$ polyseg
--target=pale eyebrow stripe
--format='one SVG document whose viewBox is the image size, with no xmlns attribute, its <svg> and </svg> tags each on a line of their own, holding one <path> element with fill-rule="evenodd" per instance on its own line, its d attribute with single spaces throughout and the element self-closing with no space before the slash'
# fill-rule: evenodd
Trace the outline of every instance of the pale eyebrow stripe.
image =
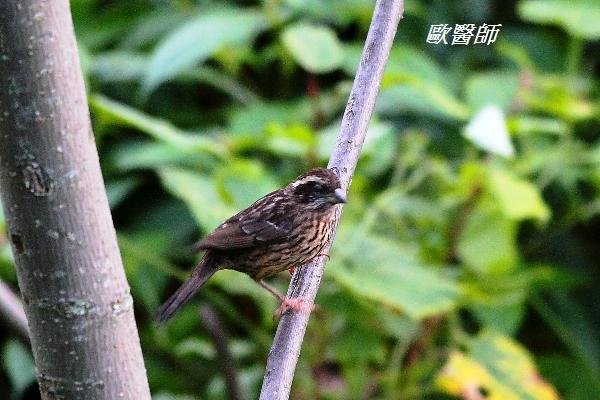
<svg viewBox="0 0 600 400">
<path fill-rule="evenodd" d="M 308 177 L 302 179 L 302 180 L 294 182 L 292 185 L 292 187 L 297 187 L 301 185 L 306 184 L 310 182 L 321 183 L 319 184 L 323 184 L 327 183 L 323 179 L 319 177 L 310 176 Z"/>
</svg>

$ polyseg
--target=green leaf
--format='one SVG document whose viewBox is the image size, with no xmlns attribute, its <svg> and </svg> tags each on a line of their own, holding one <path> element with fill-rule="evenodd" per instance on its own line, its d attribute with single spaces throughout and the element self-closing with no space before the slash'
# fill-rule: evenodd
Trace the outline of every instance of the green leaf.
<svg viewBox="0 0 600 400">
<path fill-rule="evenodd" d="M 470 214 L 458 242 L 458 253 L 463 263 L 472 270 L 480 274 L 502 274 L 513 270 L 517 266 L 518 254 L 516 246 L 516 223 L 495 211 L 479 207 Z"/>
<path fill-rule="evenodd" d="M 209 360 L 214 359 L 217 355 L 214 344 L 207 339 L 194 337 L 184 339 L 178 342 L 174 350 L 176 354 L 180 357 L 191 355 L 197 356 Z"/>
<path fill-rule="evenodd" d="M 516 303 L 505 305 L 501 307 L 481 304 L 474 304 L 470 307 L 478 320 L 488 329 L 492 329 L 507 335 L 514 335 L 518 330 L 525 315 L 525 306 L 521 301 Z"/>
<path fill-rule="evenodd" d="M 381 173 L 391 166 L 396 159 L 398 138 L 394 126 L 390 123 L 380 121 L 376 119 L 372 119 L 369 123 L 365 140 L 360 156 L 361 162 L 359 169 L 369 176 Z M 320 158 L 326 160 L 329 156 L 335 144 L 340 125 L 340 119 L 336 121 L 321 131 L 317 137 L 318 141 L 318 154 Z"/>
<path fill-rule="evenodd" d="M 156 8 L 155 10 L 136 21 L 136 22 L 121 39 L 119 47 L 125 49 L 139 49 L 156 40 L 173 29 L 187 19 L 189 14 L 189 9 L 182 7 L 170 7 L 167 9 Z"/>
<path fill-rule="evenodd" d="M 237 107 L 231 111 L 229 122 L 229 130 L 233 135 L 238 136 L 260 133 L 262 133 L 266 127 L 274 123 L 287 124 L 309 121 L 309 114 L 303 111 L 303 107 L 293 103 L 287 102 L 269 102 L 267 103 L 257 103 L 250 106 L 241 108 Z M 254 137 L 258 135 L 251 135 Z"/>
<path fill-rule="evenodd" d="M 419 335 L 421 331 L 421 327 L 420 323 L 405 316 L 389 313 L 377 313 L 378 325 L 382 329 L 386 331 L 386 333 L 398 339 L 407 346 L 415 340 Z"/>
<path fill-rule="evenodd" d="M 135 169 L 155 169 L 167 166 L 173 166 L 188 167 L 191 169 L 200 169 L 214 166 L 216 163 L 215 158 L 207 157 L 205 153 L 199 153 L 190 149 L 184 149 L 172 146 L 168 144 L 143 141 L 135 141 L 127 142 L 123 141 L 116 146 L 111 153 L 105 157 L 105 163 L 121 171 L 129 171 Z"/>
<path fill-rule="evenodd" d="M 600 398 L 600 386 L 598 376 L 593 374 L 583 366 L 578 359 L 559 354 L 550 354 L 537 357 L 536 360 L 543 375 L 549 379 L 563 395 L 563 399 L 574 400 L 583 400 L 596 399 Z"/>
<path fill-rule="evenodd" d="M 371 362 L 380 364 L 385 362 L 386 353 L 384 343 L 389 334 L 397 338 L 406 339 L 409 344 L 419 330 L 419 323 L 397 313 L 381 312 L 377 304 L 362 301 L 358 297 L 345 295 L 336 288 L 330 292 L 326 290 L 319 292 L 317 302 L 332 315 L 345 316 L 337 322 L 340 325 L 333 328 L 336 333 L 337 340 L 332 344 L 331 349 L 336 361 L 341 362 L 344 367 L 344 376 L 346 372 L 346 366 L 354 368 Z"/>
<path fill-rule="evenodd" d="M 488 276 L 484 275 L 467 275 L 462 282 L 465 303 L 483 326 L 510 336 L 517 332 L 524 316 L 525 306 L 528 296 L 532 291 L 547 290 L 555 290 L 565 284 L 565 280 L 570 279 L 558 274 L 560 271 L 546 266 L 524 265 L 509 274 Z"/>
<path fill-rule="evenodd" d="M 511 131 L 515 132 L 516 135 L 529 136 L 529 135 L 534 136 L 541 134 L 561 136 L 566 136 L 570 131 L 570 126 L 564 121 L 554 118 L 547 118 L 528 115 L 521 115 L 510 118 L 509 125 Z"/>
<path fill-rule="evenodd" d="M 529 0 L 518 3 L 518 12 L 521 18 L 530 22 L 546 24 L 555 24 L 560 26 L 572 35 L 591 40 L 600 39 L 600 33 L 600 2 L 593 0 Z"/>
<path fill-rule="evenodd" d="M 459 291 L 458 286 L 438 269 L 425 267 L 419 263 L 413 255 L 405 251 L 395 243 L 381 236 L 367 235 L 359 231 L 349 232 L 343 230 L 339 232 L 337 242 L 343 242 L 345 246 L 337 246 L 332 261 L 328 266 L 328 273 L 339 283 L 358 296 L 378 302 L 389 308 L 405 313 L 413 319 L 419 319 L 446 311 L 454 307 Z M 344 263 L 336 262 L 338 259 Z"/>
<path fill-rule="evenodd" d="M 33 359 L 29 351 L 18 341 L 11 339 L 5 343 L 2 353 L 3 367 L 7 374 L 12 386 L 16 397 L 20 397 L 24 390 L 34 382 L 36 378 Z"/>
<path fill-rule="evenodd" d="M 296 157 L 305 157 L 317 146 L 317 138 L 314 131 L 304 124 L 293 124 L 285 125 L 275 122 L 270 124 L 266 127 L 267 141 L 265 144 L 274 154 Z M 321 134 L 319 138 L 323 136 Z"/>
<path fill-rule="evenodd" d="M 248 276 L 232 270 L 221 270 L 212 277 L 209 282 L 219 287 L 233 296 L 243 295 L 254 300 L 259 305 L 261 310 L 265 312 L 266 321 L 272 320 L 272 313 L 276 306 L 276 301 L 272 295 L 265 290 L 260 290 L 255 281 Z M 285 292 L 285 288 L 280 286 L 281 292 Z"/>
<path fill-rule="evenodd" d="M 147 56 L 142 54 L 124 51 L 113 51 L 96 55 L 91 58 L 89 73 L 97 79 L 107 82 L 116 82 L 133 81 L 137 80 L 142 76 L 148 61 Z"/>
<path fill-rule="evenodd" d="M 330 349 L 333 353 L 337 355 L 338 360 L 344 363 L 353 364 L 368 362 L 383 363 L 385 359 L 385 355 L 384 342 L 381 333 L 372 327 L 357 325 L 351 325 L 346 327 L 337 337 Z"/>
<path fill-rule="evenodd" d="M 162 254 L 166 253 L 166 247 L 172 244 L 165 232 L 146 232 L 142 234 L 131 235 L 119 234 L 119 245 L 128 279 L 137 307 L 143 307 L 149 315 L 153 315 L 161 303 L 159 295 L 167 281 L 168 276 L 175 277 L 182 280 L 188 277 L 187 273 L 176 268 Z"/>
<path fill-rule="evenodd" d="M 174 240 L 167 233 L 152 231 L 145 229 L 142 233 L 130 234 L 118 233 L 118 239 L 119 245 L 125 261 L 125 268 L 127 273 L 136 273 L 139 267 L 143 265 L 151 267 L 165 275 L 171 276 L 179 279 L 184 280 L 188 277 L 188 273 L 179 269 L 163 256 L 174 244 Z M 154 276 L 159 277 L 155 273 Z"/>
<path fill-rule="evenodd" d="M 401 44 L 393 45 L 393 47 L 390 52 L 384 75 L 384 81 L 382 84 L 384 88 L 390 86 L 393 80 L 398 80 L 402 77 L 411 77 L 437 84 L 448 85 L 448 77 L 434 59 L 421 49 Z M 351 44 L 345 47 L 344 71 L 349 75 L 355 75 L 363 49 L 362 45 Z"/>
<path fill-rule="evenodd" d="M 298 15 L 307 16 L 315 20 L 324 20 L 331 24 L 342 25 L 346 25 L 355 22 L 368 22 L 373 11 L 373 5 L 369 1 L 361 0 L 285 0 L 283 3 Z"/>
<path fill-rule="evenodd" d="M 203 62 L 220 50 L 228 46 L 248 44 L 256 35 L 267 27 L 266 21 L 261 13 L 247 9 L 242 10 L 230 8 L 226 9 L 212 10 L 196 17 L 174 31 L 160 42 L 154 51 L 146 71 L 142 87 L 142 93 L 146 95 L 163 82 L 196 65 Z"/>
<path fill-rule="evenodd" d="M 214 359 L 218 356 L 213 342 L 196 337 L 189 337 L 177 343 L 175 351 L 178 356 L 196 355 L 206 359 Z M 251 356 L 256 349 L 254 343 L 246 341 L 232 339 L 228 344 L 230 353 L 234 359 L 238 359 Z"/>
<path fill-rule="evenodd" d="M 327 27 L 301 22 L 287 27 L 282 34 L 282 41 L 284 45 L 298 64 L 308 71 L 317 74 L 330 72 L 342 66 L 345 54 L 343 49 L 334 31 Z"/>
<path fill-rule="evenodd" d="M 139 186 L 140 182 L 136 177 L 131 176 L 131 177 L 122 178 L 118 179 L 113 179 L 107 182 L 106 187 L 107 196 L 111 207 L 112 208 L 116 207 L 119 204 L 135 189 Z"/>
<path fill-rule="evenodd" d="M 490 331 L 486 331 L 470 341 L 469 346 L 469 354 L 455 350 L 451 353 L 448 361 L 436 378 L 436 385 L 443 391 L 451 395 L 468 397 L 465 393 L 475 393 L 478 397 L 483 390 L 486 399 L 518 400 L 522 399 L 539 400 L 558 400 L 559 396 L 554 387 L 542 379 L 537 371 L 529 353 L 521 346 L 508 337 Z"/>
<path fill-rule="evenodd" d="M 242 395 L 240 398 L 247 399 L 258 398 L 259 394 L 257 388 L 260 388 L 264 372 L 264 367 L 254 364 L 244 368 L 237 369 L 238 379 Z M 227 386 L 224 379 L 221 375 L 217 375 L 211 380 L 206 389 L 205 395 L 201 399 L 208 400 L 220 400 L 224 399 L 223 393 L 227 393 Z"/>
<path fill-rule="evenodd" d="M 480 73 L 471 75 L 466 82 L 465 87 L 465 95 L 467 102 L 471 108 L 478 109 L 487 105 L 493 104 L 499 107 L 505 112 L 509 111 L 511 106 L 515 100 L 519 87 L 519 75 L 515 73 L 502 72 L 496 71 L 497 72 Z"/>
<path fill-rule="evenodd" d="M 159 392 L 159 393 L 152 395 L 152 400 L 197 400 L 200 398 L 190 395 L 186 395 L 169 393 L 165 392 Z"/>
<path fill-rule="evenodd" d="M 98 7 L 98 2 L 94 1 L 83 0 L 70 2 L 78 41 L 83 43 L 89 49 L 93 51 L 105 47 L 116 40 L 120 40 L 124 36 L 127 29 L 134 19 L 144 13 L 136 3 L 132 2 L 121 2 L 110 7 Z"/>
<path fill-rule="evenodd" d="M 542 199 L 539 189 L 535 186 L 527 181 L 522 179 L 503 169 L 493 168 L 489 174 L 489 188 L 492 195 L 498 203 L 499 208 L 503 213 L 507 217 L 514 220 L 519 220 L 531 218 L 546 222 L 550 217 L 550 211 Z"/>
<path fill-rule="evenodd" d="M 466 120 L 469 116 L 470 112 L 467 106 L 458 100 L 451 90 L 451 86 L 448 75 L 423 51 L 408 46 L 398 45 L 392 48 L 382 83 L 382 88 L 380 96 L 377 102 L 377 111 L 387 114 L 395 115 L 399 112 L 411 111 L 420 114 L 430 115 L 437 118 L 446 119 Z M 347 46 L 344 64 L 344 69 L 348 74 L 353 75 L 358 65 L 362 49 L 358 46 Z"/>
<path fill-rule="evenodd" d="M 376 111 L 384 114 L 395 115 L 399 113 L 412 112 L 418 115 L 426 115 L 445 120 L 455 120 L 462 121 L 467 119 L 469 115 L 469 109 L 462 103 L 448 90 L 440 85 L 421 80 L 416 80 L 412 78 L 403 78 L 401 79 L 391 78 L 388 82 L 391 86 L 382 89 L 381 93 L 376 105 Z"/>
<path fill-rule="evenodd" d="M 120 50 L 102 53 L 90 58 L 89 64 L 91 64 L 89 73 L 95 78 L 105 83 L 109 83 L 135 81 L 139 80 L 143 77 L 150 58 L 144 54 Z M 235 78 L 215 67 L 203 66 L 186 70 L 177 76 L 177 81 L 183 84 L 188 84 L 197 82 L 214 87 L 229 95 L 233 98 L 244 104 L 250 104 L 259 100 L 257 96 L 251 91 L 238 82 Z"/>
<path fill-rule="evenodd" d="M 474 339 L 469 344 L 471 356 L 493 374 L 498 381 L 507 386 L 522 398 L 527 398 L 531 396 L 538 399 L 550 399 L 559 398 L 553 387 L 544 381 L 537 372 L 531 356 L 525 348 L 510 338 L 492 331 L 485 331 Z"/>
<path fill-rule="evenodd" d="M 259 100 L 258 96 L 249 89 L 236 80 L 236 78 L 217 68 L 204 65 L 205 66 L 198 67 L 182 74 L 179 80 L 185 83 L 196 82 L 202 83 L 213 87 L 220 90 L 224 93 L 228 94 L 232 98 L 243 104 L 249 105 L 258 102 Z"/>
<path fill-rule="evenodd" d="M 303 97 L 296 100 L 261 102 L 257 102 L 246 107 L 237 106 L 231 109 L 229 116 L 229 132 L 236 138 L 241 137 L 245 141 L 249 141 L 254 144 L 258 143 L 262 146 L 263 137 L 257 134 L 268 132 L 273 124 L 292 125 L 299 124 L 309 126 L 315 117 L 315 103 L 307 97 Z M 319 96 L 319 110 L 326 119 L 337 117 L 347 101 L 347 94 L 344 89 L 330 91 L 323 90 Z"/>
<path fill-rule="evenodd" d="M 166 189 L 185 203 L 202 228 L 206 231 L 211 231 L 215 228 L 223 221 L 233 215 L 235 210 L 231 207 L 225 204 L 222 198 L 219 194 L 216 186 L 212 179 L 200 174 L 190 172 L 186 170 L 177 168 L 163 168 L 158 170 L 162 183 Z"/>
<path fill-rule="evenodd" d="M 204 135 L 194 135 L 177 128 L 167 121 L 159 118 L 152 117 L 140 111 L 129 106 L 115 101 L 101 95 L 95 95 L 90 98 L 90 103 L 96 115 L 103 123 L 107 123 L 135 128 L 155 139 L 167 143 L 184 151 L 200 151 L 219 156 L 223 155 L 225 151 L 222 145 L 214 140 Z"/>
<path fill-rule="evenodd" d="M 567 296 L 563 294 L 559 293 L 544 298 L 536 297 L 532 299 L 532 305 L 544 320 L 564 343 L 573 355 L 579 359 L 581 364 L 587 371 L 590 376 L 600 376 L 600 344 L 599 335 L 592 325 L 590 316 L 587 316 L 585 310 Z M 596 380 L 595 390 L 600 392 L 600 381 Z"/>
<path fill-rule="evenodd" d="M 365 172 L 368 176 L 376 175 L 384 172 L 396 161 L 397 147 L 397 142 L 398 136 L 392 124 L 384 122 L 373 121 L 369 124 L 367 134 L 361 155 L 361 162 L 359 168 Z M 331 152 L 332 145 L 329 149 Z"/>
<path fill-rule="evenodd" d="M 220 193 L 233 204 L 233 209 L 243 209 L 247 207 L 259 198 L 278 188 L 278 186 L 274 180 L 266 172 L 260 163 L 246 160 L 236 160 L 223 166 L 215 171 L 215 180 Z"/>
</svg>

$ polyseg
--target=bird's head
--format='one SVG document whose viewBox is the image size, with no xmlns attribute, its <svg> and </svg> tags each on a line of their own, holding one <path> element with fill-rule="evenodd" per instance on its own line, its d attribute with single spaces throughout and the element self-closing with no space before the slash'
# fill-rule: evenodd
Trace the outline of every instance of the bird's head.
<svg viewBox="0 0 600 400">
<path fill-rule="evenodd" d="M 310 209 L 324 211 L 337 204 L 346 202 L 346 196 L 344 191 L 341 187 L 340 182 L 338 178 L 333 171 L 323 168 L 315 168 L 297 178 L 287 186 L 284 190 L 287 194 L 293 197 L 299 203 Z"/>
</svg>

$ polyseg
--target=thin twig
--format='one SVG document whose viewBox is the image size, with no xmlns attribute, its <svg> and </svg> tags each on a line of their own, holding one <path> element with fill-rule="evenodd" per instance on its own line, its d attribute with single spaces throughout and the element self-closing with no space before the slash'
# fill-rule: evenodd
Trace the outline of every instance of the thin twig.
<svg viewBox="0 0 600 400">
<path fill-rule="evenodd" d="M 21 301 L 18 297 L 7 284 L 0 280 L 0 318 L 4 320 L 19 336 L 19 338 L 26 342 L 29 342 L 29 329 L 25 313 Z"/>
<path fill-rule="evenodd" d="M 199 314 L 203 325 L 209 334 L 215 345 L 218 361 L 224 376 L 226 385 L 229 395 L 229 399 L 234 400 L 240 400 L 244 399 L 239 382 L 238 375 L 235 365 L 228 346 L 228 339 L 226 334 L 215 311 L 207 303 L 200 306 Z"/>
<path fill-rule="evenodd" d="M 368 123 L 372 113 L 383 73 L 399 20 L 403 11 L 403 0 L 378 0 L 375 6 L 373 17 L 351 93 L 344 114 L 340 130 L 328 166 L 337 170 L 343 189 L 347 191 L 365 138 Z M 260 397 L 261 400 L 280 400 L 288 399 L 295 368 L 309 317 L 309 313 L 299 312 L 288 312 L 282 316 L 269 354 Z M 314 302 L 324 269 L 324 256 L 304 266 L 293 275 L 288 292 L 288 297 L 301 297 Z M 340 209 L 336 215 L 336 227 L 341 213 Z M 325 254 L 330 250 L 331 242 L 325 247 Z"/>
</svg>

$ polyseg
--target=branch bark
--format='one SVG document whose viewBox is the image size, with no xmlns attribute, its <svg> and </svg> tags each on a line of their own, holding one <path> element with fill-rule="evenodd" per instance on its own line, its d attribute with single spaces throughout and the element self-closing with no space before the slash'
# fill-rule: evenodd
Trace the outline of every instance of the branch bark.
<svg viewBox="0 0 600 400">
<path fill-rule="evenodd" d="M 389 53 L 403 9 L 403 0 L 378 0 L 375 9 L 351 93 L 345 110 L 337 140 L 329 161 L 328 167 L 337 169 L 343 189 L 347 191 L 358 160 L 365 137 L 368 123 L 372 113 Z M 309 317 L 308 313 L 287 313 L 282 316 L 269 354 L 260 397 L 261 400 L 271 400 L 288 399 L 295 369 Z M 305 265 L 294 274 L 287 293 L 288 297 L 302 297 L 314 301 L 324 270 L 324 256 Z M 336 229 L 341 213 L 341 209 L 336 216 Z M 324 249 L 329 252 L 331 241 Z"/>
<path fill-rule="evenodd" d="M 29 328 L 42 399 L 151 399 L 133 313 L 133 304 L 121 261 L 94 142 L 70 13 L 68 0 L 5 0 L 0 3 L 0 192 Z"/>
</svg>

